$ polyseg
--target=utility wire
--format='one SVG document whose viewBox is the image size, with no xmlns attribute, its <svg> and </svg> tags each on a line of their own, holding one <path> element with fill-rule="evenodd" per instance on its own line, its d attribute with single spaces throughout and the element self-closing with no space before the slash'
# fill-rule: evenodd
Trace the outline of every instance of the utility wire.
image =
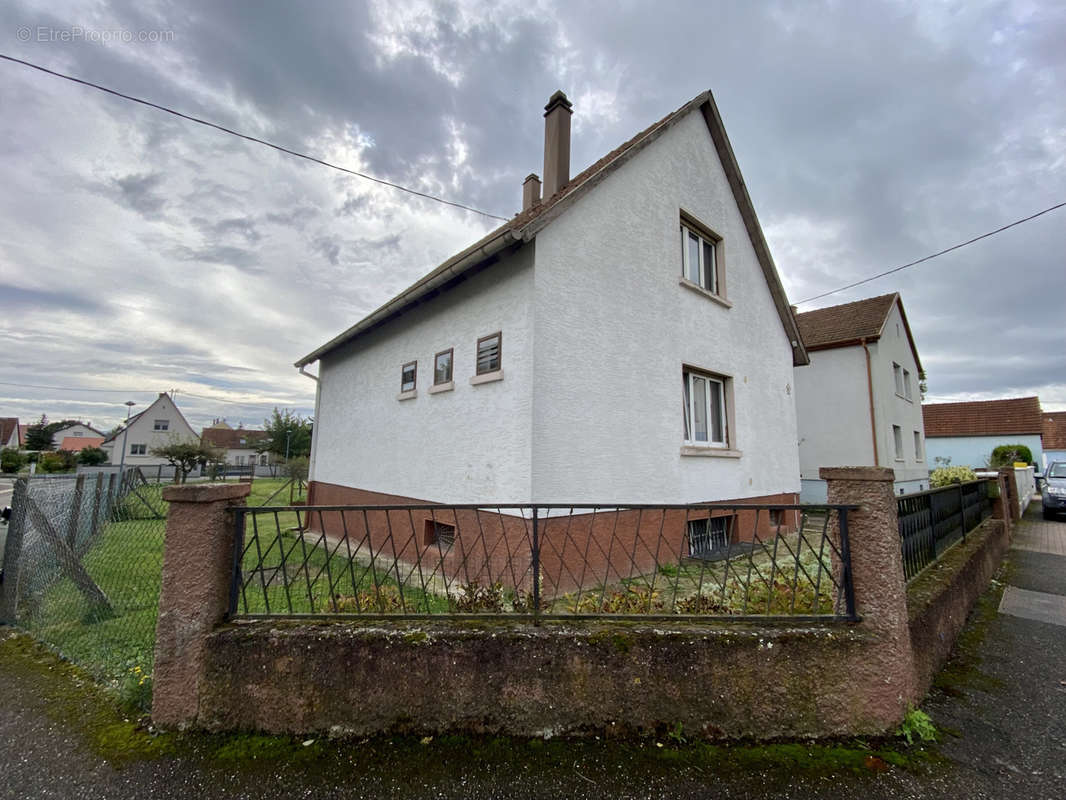
<svg viewBox="0 0 1066 800">
<path fill-rule="evenodd" d="M 97 388 L 52 386 L 0 381 L 0 386 L 11 386 L 21 388 L 32 388 L 59 391 L 84 392 L 93 392 L 113 394 L 149 394 L 158 395 L 157 391 L 152 390 L 121 388 L 109 389 Z M 190 396 L 198 399 L 227 404 L 243 406 L 248 406 L 276 404 L 273 400 L 255 401 L 238 401 L 200 395 L 188 392 L 182 389 L 171 389 L 172 393 Z"/>
<path fill-rule="evenodd" d="M 186 114 L 165 106 L 120 92 L 74 76 L 55 71 L 31 62 L 0 53 L 0 59 L 15 63 L 136 103 L 161 111 L 273 149 L 277 151 L 327 167 L 426 199 L 506 222 L 508 218 L 497 215 L 460 203 L 448 200 L 341 166 L 229 128 L 207 120 Z"/>
<path fill-rule="evenodd" d="M 847 285 L 797 302 L 796 306 L 809 302 L 859 286 L 885 276 L 908 268 L 961 248 L 1004 231 L 1013 227 L 1032 220 L 1057 209 L 1066 207 L 1066 202 L 1062 202 L 1045 209 L 1034 214 L 950 247 L 906 264 L 888 270 Z"/>
</svg>

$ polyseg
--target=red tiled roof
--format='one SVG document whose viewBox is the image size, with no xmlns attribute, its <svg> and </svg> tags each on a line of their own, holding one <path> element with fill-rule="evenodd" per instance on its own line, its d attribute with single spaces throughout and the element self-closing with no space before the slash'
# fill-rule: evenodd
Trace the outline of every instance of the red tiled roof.
<svg viewBox="0 0 1066 800">
<path fill-rule="evenodd" d="M 1028 397 L 986 401 L 928 404 L 922 405 L 925 434 L 930 437 L 1017 434 L 1042 434 L 1042 416 L 1038 397 Z"/>
<path fill-rule="evenodd" d="M 99 448 L 104 441 L 104 437 L 83 437 L 71 436 L 69 437 L 64 437 L 58 449 L 73 452 L 78 452 L 83 449 L 90 447 Z"/>
<path fill-rule="evenodd" d="M 14 432 L 18 431 L 19 427 L 18 418 L 0 418 L 0 444 L 6 444 Z M 21 444 L 21 436 L 18 436 L 18 443 Z"/>
<path fill-rule="evenodd" d="M 216 428 L 207 428 L 202 431 L 201 439 L 203 443 L 222 449 L 254 449 L 255 445 L 269 437 L 268 432 L 259 430 Z M 240 443 L 243 438 L 244 444 Z"/>
<path fill-rule="evenodd" d="M 878 338 L 897 295 L 893 293 L 802 313 L 795 316 L 805 343 L 810 351 L 836 345 L 857 343 L 860 339 L 874 340 Z"/>
<path fill-rule="evenodd" d="M 1044 450 L 1066 450 L 1066 412 L 1045 412 L 1043 416 L 1042 435 L 1042 446 Z"/>
</svg>

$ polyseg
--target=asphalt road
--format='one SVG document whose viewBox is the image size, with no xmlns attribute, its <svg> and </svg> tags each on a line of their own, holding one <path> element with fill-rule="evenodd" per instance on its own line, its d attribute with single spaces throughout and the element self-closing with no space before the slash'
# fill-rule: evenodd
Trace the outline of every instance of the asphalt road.
<svg viewBox="0 0 1066 800">
<path fill-rule="evenodd" d="M 316 742 L 203 736 L 182 742 L 168 754 L 150 753 L 152 739 L 109 711 L 61 665 L 44 656 L 0 642 L 0 798 L 286 798 L 290 797 L 527 798 L 787 797 L 822 798 L 1032 798 L 1061 800 L 1066 786 L 1066 616 L 1056 617 L 1058 605 L 1066 596 L 1066 521 L 1043 523 L 1036 505 L 1016 535 L 1004 575 L 1009 586 L 999 585 L 986 595 L 960 640 L 960 647 L 925 705 L 942 732 L 936 763 L 915 769 L 889 768 L 878 760 L 834 767 L 831 748 L 740 749 L 706 760 L 651 740 L 635 747 L 596 742 L 532 744 L 469 740 L 461 743 L 402 741 Z"/>
</svg>

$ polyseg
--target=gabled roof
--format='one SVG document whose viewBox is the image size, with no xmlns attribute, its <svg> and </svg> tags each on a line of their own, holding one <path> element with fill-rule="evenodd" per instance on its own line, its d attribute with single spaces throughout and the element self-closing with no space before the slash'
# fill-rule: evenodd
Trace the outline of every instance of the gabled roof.
<svg viewBox="0 0 1066 800">
<path fill-rule="evenodd" d="M 13 433 L 18 433 L 17 439 L 17 443 L 21 445 L 22 440 L 18 418 L 0 418 L 0 443 L 5 444 L 9 441 Z"/>
<path fill-rule="evenodd" d="M 1041 435 L 1043 426 L 1042 417 L 1038 396 L 997 400 L 931 404 L 922 404 L 925 437 L 974 436 L 1033 434 Z"/>
<path fill-rule="evenodd" d="M 92 447 L 98 448 L 104 441 L 104 437 L 84 437 L 72 436 L 70 437 L 64 437 L 58 449 L 63 451 L 78 452 L 85 448 Z"/>
<path fill-rule="evenodd" d="M 1066 412 L 1044 412 L 1042 428 L 1042 447 L 1046 450 L 1066 450 Z"/>
<path fill-rule="evenodd" d="M 212 427 L 204 429 L 201 436 L 201 442 L 218 448 L 229 449 L 254 449 L 256 443 L 261 442 L 269 438 L 269 432 L 260 430 L 238 429 Z M 242 438 L 246 443 L 241 443 Z"/>
<path fill-rule="evenodd" d="M 165 392 L 161 392 L 157 398 L 144 410 L 133 415 L 118 428 L 104 439 L 105 443 L 114 441 L 123 431 L 127 429 L 143 416 L 149 412 L 152 408 L 164 398 L 169 399 L 179 418 L 191 432 L 195 435 L 194 431 L 185 418 L 174 400 Z"/>
<path fill-rule="evenodd" d="M 707 90 L 642 131 L 571 179 L 552 196 L 522 212 L 466 249 L 448 259 L 434 270 L 350 328 L 296 362 L 295 366 L 301 368 L 420 303 L 429 300 L 457 283 L 466 275 L 484 268 L 497 260 L 501 254 L 535 238 L 536 233 L 566 211 L 575 202 L 688 114 L 698 110 L 703 117 L 724 170 L 787 336 L 793 343 L 794 365 L 808 364 L 809 360 L 796 323 L 712 94 Z"/>
<path fill-rule="evenodd" d="M 893 293 L 797 314 L 796 319 L 807 350 L 811 352 L 841 347 L 860 345 L 864 339 L 871 343 L 877 341 L 882 335 L 890 313 L 894 305 L 898 305 L 915 362 L 919 370 L 923 370 L 899 293 Z"/>
<path fill-rule="evenodd" d="M 95 433 L 101 438 L 106 437 L 104 433 L 95 429 L 90 425 L 80 422 L 73 422 L 61 428 L 56 429 L 53 434 L 53 436 L 60 434 L 64 431 L 77 426 L 80 425 Z"/>
</svg>

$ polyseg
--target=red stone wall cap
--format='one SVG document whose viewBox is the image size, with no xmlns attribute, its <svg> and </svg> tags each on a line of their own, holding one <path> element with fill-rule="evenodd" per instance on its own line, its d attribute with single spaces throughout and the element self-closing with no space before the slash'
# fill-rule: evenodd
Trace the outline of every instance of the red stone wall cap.
<svg viewBox="0 0 1066 800">
<path fill-rule="evenodd" d="M 237 499 L 247 497 L 251 490 L 251 485 L 247 483 L 238 483 L 234 484 L 209 484 L 173 485 L 165 487 L 162 492 L 162 499 L 169 502 L 196 503 L 206 503 Z"/>
<path fill-rule="evenodd" d="M 846 466 L 842 467 L 823 467 L 819 469 L 819 477 L 824 480 L 851 481 L 874 481 L 893 482 L 895 478 L 893 469 L 886 467 L 862 466 Z"/>
</svg>

